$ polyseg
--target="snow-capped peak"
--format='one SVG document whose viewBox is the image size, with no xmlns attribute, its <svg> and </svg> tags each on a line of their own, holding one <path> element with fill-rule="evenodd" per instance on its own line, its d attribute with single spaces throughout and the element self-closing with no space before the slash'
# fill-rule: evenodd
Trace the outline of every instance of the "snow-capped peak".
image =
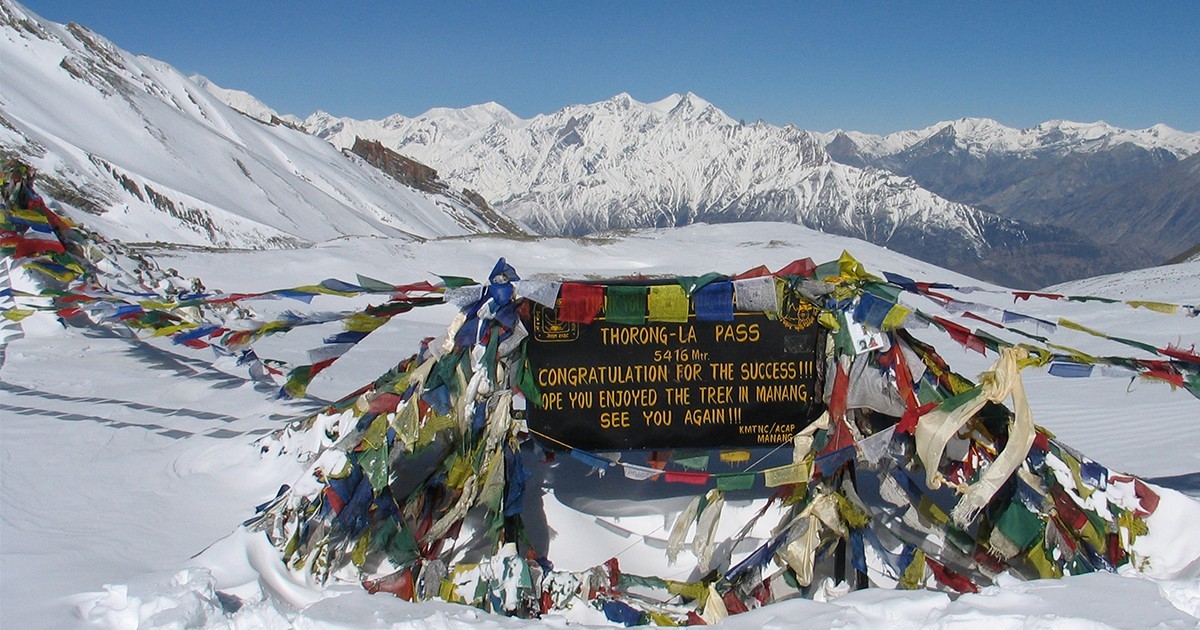
<svg viewBox="0 0 1200 630">
<path fill-rule="evenodd" d="M 442 119 L 451 120 L 456 123 L 477 126 L 485 126 L 496 123 L 505 124 L 514 124 L 522 120 L 506 108 L 493 101 L 461 108 L 436 107 L 429 109 L 418 117 L 426 119 Z M 395 116 L 399 119 L 403 117 Z"/>
<path fill-rule="evenodd" d="M 848 131 L 837 130 L 821 135 L 828 143 L 839 133 L 853 140 L 861 153 L 870 157 L 881 157 L 900 153 L 939 134 L 949 134 L 959 148 L 978 154 L 993 152 L 1023 153 L 1050 150 L 1088 152 L 1126 143 L 1148 149 L 1165 149 L 1181 159 L 1200 151 L 1200 133 L 1181 132 L 1161 124 L 1142 130 L 1129 130 L 1116 127 L 1102 121 L 1087 123 L 1056 119 L 1023 129 L 1011 127 L 989 118 L 961 118 L 953 121 L 942 121 L 919 130 L 907 130 L 881 136 Z"/>
<path fill-rule="evenodd" d="M 198 74 L 193 74 L 190 79 L 229 106 L 251 117 L 264 122 L 269 122 L 279 117 L 277 112 L 249 93 L 244 91 L 224 88 L 214 83 L 205 76 Z"/>
</svg>

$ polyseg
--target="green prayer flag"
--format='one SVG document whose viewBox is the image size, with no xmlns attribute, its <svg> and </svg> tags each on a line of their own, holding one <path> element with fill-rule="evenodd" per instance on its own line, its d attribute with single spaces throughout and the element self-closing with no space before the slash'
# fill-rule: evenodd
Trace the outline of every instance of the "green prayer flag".
<svg viewBox="0 0 1200 630">
<path fill-rule="evenodd" d="M 1019 501 L 1011 501 L 997 520 L 995 527 L 1021 550 L 1027 549 L 1045 530 L 1045 522 L 1037 515 L 1030 511 Z"/>
<path fill-rule="evenodd" d="M 1088 302 L 1093 301 L 1110 304 L 1120 302 L 1120 300 L 1093 296 L 1067 296 L 1068 301 L 1079 302 Z"/>
<path fill-rule="evenodd" d="M 989 350 L 999 353 L 1000 348 L 1014 345 L 980 329 L 976 329 L 973 333 L 974 335 L 982 340 Z"/>
<path fill-rule="evenodd" d="M 387 486 L 389 478 L 388 469 L 388 451 L 386 445 L 380 445 L 379 447 L 361 452 L 358 457 L 358 462 L 370 482 L 372 489 L 377 493 Z"/>
<path fill-rule="evenodd" d="M 385 519 L 372 536 L 371 547 L 383 549 L 392 563 L 398 566 L 402 566 L 415 560 L 418 556 L 416 548 L 416 542 L 412 534 L 408 529 L 398 525 L 394 519 Z"/>
<path fill-rule="evenodd" d="M 458 288 L 466 286 L 471 286 L 479 284 L 478 282 L 470 278 L 464 277 L 434 274 L 443 281 L 441 282 L 448 288 Z"/>
<path fill-rule="evenodd" d="M 820 280 L 823 280 L 827 278 L 839 276 L 841 271 L 839 262 L 835 260 L 821 264 L 815 270 L 813 278 Z"/>
<path fill-rule="evenodd" d="M 944 399 L 939 409 L 944 412 L 950 412 L 958 408 L 979 396 L 983 393 L 983 386 L 976 386 L 960 393 Z"/>
<path fill-rule="evenodd" d="M 695 454 L 687 453 L 677 453 L 672 458 L 673 462 L 688 470 L 707 470 L 709 466 L 710 456 L 708 453 Z"/>
<path fill-rule="evenodd" d="M 725 276 L 715 272 L 710 272 L 698 277 L 694 276 L 678 276 L 677 281 L 684 290 L 688 296 L 693 296 L 695 292 L 713 282 L 723 279 Z"/>
<path fill-rule="evenodd" d="M 919 404 L 924 405 L 933 402 L 942 402 L 945 398 L 938 390 L 936 385 L 923 378 L 920 382 L 916 393 Z"/>
<path fill-rule="evenodd" d="M 607 287 L 605 298 L 605 317 L 607 321 L 631 325 L 643 325 L 646 320 L 647 298 L 647 288 L 643 286 L 612 285 Z"/>
<path fill-rule="evenodd" d="M 1184 381 L 1184 386 L 1195 398 L 1200 398 L 1200 373 L 1194 373 L 1186 378 Z"/>
<path fill-rule="evenodd" d="M 892 303 L 898 303 L 899 295 L 903 292 L 902 288 L 885 283 L 875 282 L 867 282 L 863 287 L 865 291 Z"/>
<path fill-rule="evenodd" d="M 752 488 L 756 477 L 756 473 L 748 472 L 747 473 L 725 474 L 716 474 L 717 488 L 722 491 L 745 490 Z"/>
<path fill-rule="evenodd" d="M 394 285 L 359 274 L 356 274 L 356 278 L 359 285 L 369 292 L 378 293 L 385 293 L 393 291 L 395 289 Z"/>
<path fill-rule="evenodd" d="M 517 369 L 517 385 L 528 401 L 539 407 L 543 405 L 540 390 L 537 385 L 534 376 L 524 352 L 524 345 L 522 345 L 521 355 L 516 359 Z"/>
</svg>

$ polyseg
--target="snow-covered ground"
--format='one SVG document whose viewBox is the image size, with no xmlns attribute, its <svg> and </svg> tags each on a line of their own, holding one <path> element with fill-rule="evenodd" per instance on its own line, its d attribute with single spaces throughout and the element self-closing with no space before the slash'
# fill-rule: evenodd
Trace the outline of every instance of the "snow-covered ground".
<svg viewBox="0 0 1200 630">
<path fill-rule="evenodd" d="M 62 329 L 46 316 L 27 319 L 23 328 L 5 327 L 0 352 L 0 626 L 5 628 L 136 627 L 329 628 L 454 627 L 510 628 L 575 623 L 607 625 L 599 612 L 531 622 L 495 617 L 470 608 L 442 603 L 411 604 L 385 595 L 370 596 L 357 585 L 338 586 L 302 611 L 268 598 L 227 617 L 215 602 L 216 592 L 269 575 L 278 556 L 259 539 L 234 532 L 282 483 L 292 483 L 302 468 L 286 457 L 262 456 L 254 440 L 367 382 L 415 350 L 420 339 L 438 334 L 453 316 L 452 306 L 439 306 L 399 316 L 317 377 L 309 391 L 318 401 L 282 402 L 210 354 L 161 341 L 132 341 L 102 330 Z M 152 252 L 159 264 L 202 279 L 208 287 L 247 292 L 309 284 L 330 277 L 353 280 L 356 273 L 397 283 L 434 279 L 433 273 L 483 278 L 502 255 L 525 277 L 737 273 L 763 263 L 773 270 L 801 257 L 827 262 L 847 249 L 870 269 L 965 286 L 983 284 L 871 245 L 783 224 L 740 224 L 645 232 L 591 240 L 466 237 L 420 243 L 374 238 L 342 239 L 304 250 L 210 253 L 179 250 Z M 1055 581 L 1021 582 L 1013 579 L 955 599 L 935 592 L 866 590 L 826 602 L 790 601 L 729 618 L 722 625 L 733 628 L 831 627 L 1196 627 L 1200 620 L 1200 566 L 1180 567 L 1180 579 L 1157 580 L 1135 575 L 1092 574 Z M 1200 400 L 1162 384 L 1111 377 L 1060 379 L 1038 370 L 1024 371 L 1036 422 L 1088 456 L 1112 468 L 1200 495 Z M 1114 304 L 1012 299 L 1009 295 L 977 292 L 957 297 L 1050 320 L 1062 317 L 1115 336 L 1186 348 L 1200 340 L 1200 320 Z M 1058 293 L 1200 304 L 1200 262 L 1057 286 Z M 1170 556 L 1183 562 L 1200 554 L 1200 505 L 1164 487 L 1164 520 L 1151 525 Z M 965 350 L 933 328 L 914 333 L 936 346 L 954 369 L 972 378 L 994 360 Z M 1053 340 L 1097 355 L 1138 356 L 1128 346 L 1060 328 Z M 605 531 L 583 555 L 637 555 L 644 543 Z M 316 337 L 297 332 L 259 344 L 263 357 L 308 349 Z M 263 308 L 347 309 L 347 300 L 320 296 L 311 305 L 264 303 Z M 578 537 L 592 521 L 580 518 Z"/>
</svg>

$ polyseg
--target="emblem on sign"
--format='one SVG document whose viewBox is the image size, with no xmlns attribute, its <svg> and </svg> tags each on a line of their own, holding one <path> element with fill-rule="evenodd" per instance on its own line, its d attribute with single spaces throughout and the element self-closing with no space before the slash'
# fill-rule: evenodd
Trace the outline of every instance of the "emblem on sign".
<svg viewBox="0 0 1200 630">
<path fill-rule="evenodd" d="M 544 342 L 566 342 L 576 340 L 579 336 L 579 327 L 577 323 L 560 321 L 557 317 L 555 309 L 541 308 L 535 308 L 533 315 L 533 333 L 535 341 Z"/>
</svg>

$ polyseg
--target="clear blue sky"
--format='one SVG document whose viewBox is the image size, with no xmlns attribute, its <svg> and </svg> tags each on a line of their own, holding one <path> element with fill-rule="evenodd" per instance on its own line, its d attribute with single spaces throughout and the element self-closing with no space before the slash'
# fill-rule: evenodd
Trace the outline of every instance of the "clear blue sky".
<svg viewBox="0 0 1200 630">
<path fill-rule="evenodd" d="M 247 90 L 280 112 L 305 116 L 319 109 L 341 116 L 378 119 L 394 112 L 412 116 L 436 106 L 460 107 L 494 100 L 525 118 L 573 104 L 597 102 L 624 91 L 646 103 L 676 92 L 692 91 L 736 118 L 824 131 L 837 128 L 886 133 L 966 116 L 988 117 L 1022 128 L 1047 120 L 1105 121 L 1126 128 L 1143 128 L 1160 122 L 1185 131 L 1200 131 L 1200 2 L 653 2 L 649 0 L 590 2 L 386 2 L 287 2 L 275 0 L 25 0 L 26 6 L 49 20 L 84 24 L 128 50 L 166 61 L 187 74 L 201 73 L 223 87 Z"/>
</svg>

